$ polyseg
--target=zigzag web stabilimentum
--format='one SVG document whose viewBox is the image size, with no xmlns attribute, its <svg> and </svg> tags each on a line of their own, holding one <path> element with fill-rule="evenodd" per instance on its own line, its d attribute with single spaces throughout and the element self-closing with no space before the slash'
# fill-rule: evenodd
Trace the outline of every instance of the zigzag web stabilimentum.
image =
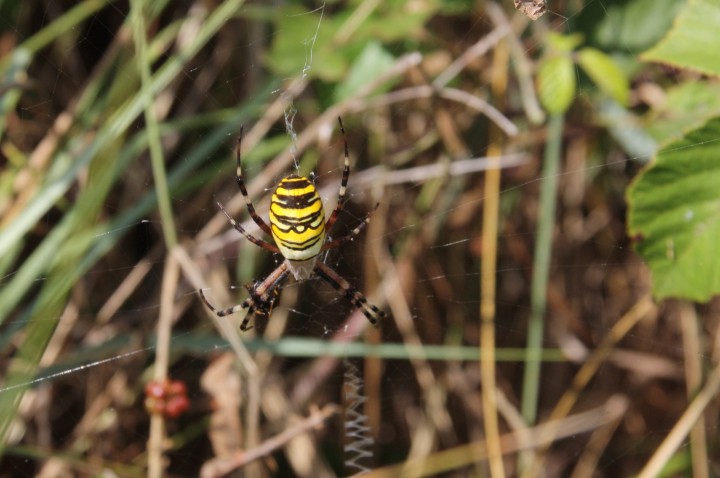
<svg viewBox="0 0 720 478">
<path fill-rule="evenodd" d="M 367 399 L 363 390 L 363 381 L 359 374 L 359 369 L 346 357 L 343 361 L 344 371 L 343 376 L 344 385 L 343 389 L 344 421 L 344 456 L 345 476 L 355 476 L 366 473 L 372 470 L 374 440 L 371 434 L 369 423 L 369 418 L 364 412 L 362 408 Z"/>
</svg>

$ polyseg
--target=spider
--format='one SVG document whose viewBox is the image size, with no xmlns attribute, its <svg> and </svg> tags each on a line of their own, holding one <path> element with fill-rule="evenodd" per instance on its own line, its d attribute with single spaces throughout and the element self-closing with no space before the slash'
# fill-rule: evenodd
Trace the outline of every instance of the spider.
<svg viewBox="0 0 720 478">
<path fill-rule="evenodd" d="M 207 300 L 202 289 L 198 292 L 206 306 L 220 318 L 248 308 L 247 314 L 239 327 L 243 332 L 253 327 L 248 324 L 254 313 L 269 316 L 278 294 L 278 286 L 290 273 L 298 280 L 304 280 L 316 275 L 327 282 L 337 291 L 343 293 L 346 298 L 367 317 L 371 324 L 377 327 L 379 321 L 386 317 L 385 313 L 369 302 L 365 296 L 330 267 L 318 259 L 323 252 L 337 248 L 354 239 L 365 227 L 379 204 L 366 216 L 360 224 L 347 235 L 331 240 L 327 234 L 336 221 L 343 207 L 350 171 L 347 140 L 342 121 L 338 116 L 339 126 L 343 136 L 344 148 L 344 168 L 336 206 L 326 223 L 322 201 L 313 183 L 307 178 L 293 174 L 282 179 L 272 195 L 269 213 L 270 226 L 257 214 L 248 193 L 242 176 L 241 159 L 242 126 L 236 149 L 237 170 L 236 181 L 245 200 L 247 209 L 251 217 L 261 230 L 273 238 L 274 244 L 254 237 L 235 221 L 221 203 L 216 203 L 234 228 L 254 244 L 268 251 L 282 255 L 284 261 L 264 279 L 244 285 L 250 296 L 240 304 L 224 309 L 217 309 Z"/>
</svg>

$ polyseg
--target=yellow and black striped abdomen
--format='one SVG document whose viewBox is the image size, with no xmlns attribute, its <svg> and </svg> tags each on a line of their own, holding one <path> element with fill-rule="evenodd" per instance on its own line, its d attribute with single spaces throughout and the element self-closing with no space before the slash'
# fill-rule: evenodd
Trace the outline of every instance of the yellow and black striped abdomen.
<svg viewBox="0 0 720 478">
<path fill-rule="evenodd" d="M 280 182 L 272 196 L 269 214 L 270 224 L 274 241 L 285 258 L 294 261 L 305 261 L 316 257 L 320 252 L 324 242 L 325 234 L 325 217 L 322 201 L 315 187 L 307 178 L 291 175 Z"/>
</svg>

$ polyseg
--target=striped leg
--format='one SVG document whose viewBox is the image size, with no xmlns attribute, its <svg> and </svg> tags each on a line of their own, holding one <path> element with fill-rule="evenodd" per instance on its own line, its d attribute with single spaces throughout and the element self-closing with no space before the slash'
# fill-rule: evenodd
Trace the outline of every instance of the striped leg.
<svg viewBox="0 0 720 478">
<path fill-rule="evenodd" d="M 329 232 L 331 228 L 337 220 L 338 216 L 344 205 L 344 201 L 350 172 L 349 155 L 346 134 L 340 117 L 338 117 L 339 125 L 343 136 L 344 148 L 344 166 L 342 179 L 338 197 L 337 204 L 326 223 L 325 229 Z"/>
<path fill-rule="evenodd" d="M 377 203 L 374 209 L 368 213 L 360 224 L 347 235 L 328 242 L 323 245 L 321 252 L 336 248 L 352 240 L 369 224 L 372 214 L 376 211 L 379 206 L 379 203 Z"/>
<path fill-rule="evenodd" d="M 272 235 L 271 229 L 263 219 L 257 214 L 250 198 L 249 197 L 242 175 L 241 162 L 241 147 L 243 131 L 244 128 L 241 125 L 240 134 L 236 149 L 236 159 L 237 163 L 236 170 L 236 181 L 241 192 L 245 200 L 246 206 L 251 217 L 258 226 L 268 235 Z"/>
<path fill-rule="evenodd" d="M 378 321 L 382 320 L 386 317 L 386 313 L 373 304 L 369 303 L 366 297 L 353 286 L 333 270 L 322 262 L 318 261 L 315 266 L 315 273 L 332 286 L 339 292 L 345 293 L 344 295 L 356 308 L 360 309 L 373 326 L 378 327 Z"/>
<path fill-rule="evenodd" d="M 224 317 L 228 315 L 231 315 L 240 311 L 243 309 L 249 309 L 248 315 L 250 315 L 254 309 L 253 302 L 252 298 L 248 298 L 240 304 L 224 309 L 216 309 L 208 300 L 205 296 L 203 290 L 205 289 L 198 289 L 202 300 L 205 304 L 213 313 L 219 317 Z"/>
<path fill-rule="evenodd" d="M 244 236 L 253 243 L 262 248 L 274 253 L 280 253 L 280 251 L 276 245 L 255 237 L 247 232 L 242 226 L 235 221 L 229 213 L 220 202 L 217 202 L 217 205 L 226 216 L 233 227 Z"/>
<path fill-rule="evenodd" d="M 248 325 L 254 313 L 262 315 L 269 316 L 271 312 L 278 295 L 277 288 L 282 280 L 286 277 L 289 272 L 286 261 L 285 261 L 260 283 L 244 285 L 251 296 L 240 304 L 224 309 L 216 309 L 207 299 L 204 294 L 203 289 L 199 290 L 201 298 L 206 305 L 213 313 L 219 317 L 224 317 L 238 312 L 244 309 L 249 309 L 240 326 L 241 331 L 246 331 L 253 327 Z"/>
</svg>

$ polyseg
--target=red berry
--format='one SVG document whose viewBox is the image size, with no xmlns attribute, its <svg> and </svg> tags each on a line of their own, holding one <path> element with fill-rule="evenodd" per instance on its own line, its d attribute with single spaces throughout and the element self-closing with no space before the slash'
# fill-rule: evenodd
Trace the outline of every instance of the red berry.
<svg viewBox="0 0 720 478">
<path fill-rule="evenodd" d="M 169 382 L 168 390 L 170 395 L 187 395 L 187 389 L 183 381 L 178 380 L 174 380 Z"/>
<path fill-rule="evenodd" d="M 186 395 L 178 395 L 173 397 L 167 402 L 164 415 L 169 418 L 176 418 L 186 411 L 189 407 L 190 402 Z"/>
<path fill-rule="evenodd" d="M 147 397 L 151 397 L 157 399 L 161 399 L 165 397 L 166 393 L 166 386 L 162 383 L 154 380 L 147 383 L 145 387 L 145 393 Z"/>
</svg>

